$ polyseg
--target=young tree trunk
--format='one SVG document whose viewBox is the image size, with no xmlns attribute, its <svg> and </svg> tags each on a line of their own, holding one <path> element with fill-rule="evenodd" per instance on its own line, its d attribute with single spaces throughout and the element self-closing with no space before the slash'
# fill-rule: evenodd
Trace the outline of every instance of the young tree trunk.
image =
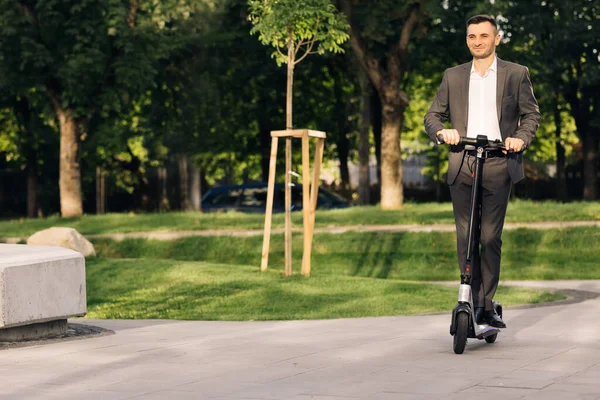
<svg viewBox="0 0 600 400">
<path fill-rule="evenodd" d="M 370 143 L 369 139 L 370 135 L 371 116 L 371 96 L 370 85 L 367 77 L 364 72 L 359 71 L 359 78 L 362 91 L 361 106 L 362 107 L 359 135 L 359 185 L 358 190 L 359 200 L 359 204 L 364 205 L 370 204 L 370 167 L 369 163 L 370 153 Z"/>
<path fill-rule="evenodd" d="M 63 109 L 59 101 L 54 101 L 55 111 L 58 117 L 60 128 L 60 151 L 59 180 L 60 202 L 61 214 L 63 218 L 77 217 L 83 215 L 81 184 L 81 176 L 79 155 L 80 141 L 79 128 L 76 120 L 69 109 Z"/>
<path fill-rule="evenodd" d="M 190 178 L 191 182 L 190 187 L 190 198 L 192 209 L 195 211 L 201 211 L 201 199 L 202 195 L 201 184 L 201 172 L 200 168 L 195 166 L 190 166 Z"/>
<path fill-rule="evenodd" d="M 292 240 L 291 197 L 291 177 L 290 173 L 292 170 L 292 137 L 286 137 L 286 148 L 285 157 L 286 161 L 285 180 L 285 262 L 284 276 L 288 276 L 292 275 Z M 292 114 L 293 92 L 293 77 L 295 58 L 294 42 L 290 39 L 288 46 L 287 81 L 286 102 L 286 129 L 293 129 Z M 293 37 L 291 30 L 288 37 Z"/>
</svg>

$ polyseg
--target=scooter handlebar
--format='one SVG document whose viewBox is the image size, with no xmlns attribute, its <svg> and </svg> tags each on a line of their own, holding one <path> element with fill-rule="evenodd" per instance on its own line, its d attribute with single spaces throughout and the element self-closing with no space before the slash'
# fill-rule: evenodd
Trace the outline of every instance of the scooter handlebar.
<svg viewBox="0 0 600 400">
<path fill-rule="evenodd" d="M 475 138 L 469 137 L 465 137 L 461 136 L 459 143 L 461 145 L 468 145 L 478 147 L 484 147 L 487 149 L 493 149 L 504 150 L 505 148 L 504 143 L 499 140 L 488 140 L 487 136 L 483 135 L 479 135 Z M 442 134 L 438 134 L 437 137 L 440 144 L 444 144 L 445 142 Z"/>
</svg>

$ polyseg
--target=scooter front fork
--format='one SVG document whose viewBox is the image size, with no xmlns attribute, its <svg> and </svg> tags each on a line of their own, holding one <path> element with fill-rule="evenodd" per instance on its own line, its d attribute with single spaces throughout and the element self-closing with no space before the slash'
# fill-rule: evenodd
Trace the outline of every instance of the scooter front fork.
<svg viewBox="0 0 600 400">
<path fill-rule="evenodd" d="M 473 320 L 473 312 L 474 312 L 472 304 L 471 286 L 467 284 L 461 284 L 459 288 L 458 301 L 457 306 L 453 309 L 450 330 L 450 334 L 453 335 L 456 333 L 456 317 L 459 313 L 463 312 L 467 313 L 469 317 L 469 321 Z"/>
<path fill-rule="evenodd" d="M 471 286 L 467 284 L 460 284 L 459 289 L 458 298 L 458 302 L 461 303 L 468 303 L 472 308 L 472 299 Z"/>
</svg>

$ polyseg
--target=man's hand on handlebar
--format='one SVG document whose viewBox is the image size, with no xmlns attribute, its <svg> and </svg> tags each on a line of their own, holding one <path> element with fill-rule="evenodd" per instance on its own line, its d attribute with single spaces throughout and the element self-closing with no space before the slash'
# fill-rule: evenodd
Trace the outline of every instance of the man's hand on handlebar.
<svg viewBox="0 0 600 400">
<path fill-rule="evenodd" d="M 443 142 L 450 145 L 458 145 L 460 141 L 460 136 L 458 130 L 454 129 L 443 129 L 437 132 L 438 137 L 440 134 L 443 138 Z"/>
<path fill-rule="evenodd" d="M 508 137 L 505 142 L 505 146 L 506 150 L 502 150 L 505 154 L 508 152 L 519 152 L 523 150 L 524 142 L 524 141 L 518 138 L 510 137 Z"/>
</svg>

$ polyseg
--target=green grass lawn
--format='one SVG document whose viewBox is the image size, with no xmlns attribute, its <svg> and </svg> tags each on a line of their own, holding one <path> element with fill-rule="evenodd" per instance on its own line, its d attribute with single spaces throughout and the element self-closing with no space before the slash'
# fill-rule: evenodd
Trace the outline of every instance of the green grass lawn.
<svg viewBox="0 0 600 400">
<path fill-rule="evenodd" d="M 87 262 L 88 318 L 167 319 L 200 320 L 265 320 L 320 319 L 404 315 L 409 314 L 450 311 L 456 303 L 457 288 L 391 279 L 377 279 L 355 276 L 318 275 L 307 279 L 299 276 L 284 278 L 279 271 L 272 270 L 262 274 L 257 266 L 218 264 L 206 262 L 144 259 L 94 259 Z M 504 305 L 547 302 L 565 298 L 560 294 L 540 291 L 500 287 L 496 297 Z"/>
<path fill-rule="evenodd" d="M 350 232 L 342 234 L 315 234 L 311 278 L 298 276 L 302 254 L 302 235 L 296 235 L 294 243 L 294 277 L 283 278 L 283 235 L 273 235 L 269 269 L 265 274 L 259 271 L 262 237 L 192 237 L 169 241 L 130 239 L 119 241 L 104 239 L 93 240 L 100 258 L 87 260 L 89 318 L 154 318 L 226 320 L 316 319 L 395 315 L 450 311 L 456 302 L 457 287 L 432 285 L 422 281 L 435 280 L 459 281 L 454 245 L 455 234 L 442 232 L 421 233 L 366 233 Z M 599 279 L 600 271 L 597 256 L 600 252 L 600 228 L 571 228 L 567 229 L 536 230 L 520 229 L 504 232 L 502 279 Z M 496 297 L 505 305 L 546 302 L 564 298 L 562 294 L 539 291 L 500 287 Z"/>
<path fill-rule="evenodd" d="M 76 229 L 83 234 L 119 233 L 164 230 L 238 229 L 262 229 L 264 225 L 264 214 L 224 213 L 193 213 L 171 212 L 165 213 L 136 214 L 132 213 L 97 215 L 87 215 L 79 218 L 65 219 L 56 216 L 42 219 L 25 219 L 0 221 L 0 237 L 21 237 L 28 236 L 39 230 L 54 226 L 68 226 Z M 377 224 L 385 225 L 396 224 L 430 224 L 453 223 L 452 207 L 450 203 L 407 203 L 403 209 L 395 211 L 383 210 L 378 206 L 356 207 L 340 210 L 318 211 L 316 221 L 317 227 Z M 600 220 L 600 202 L 575 202 L 571 203 L 539 202 L 516 200 L 509 205 L 506 221 L 512 222 Z M 282 213 L 273 216 L 273 227 L 283 227 L 284 222 Z M 302 213 L 293 213 L 294 226 L 301 227 L 302 222 Z"/>
<path fill-rule="evenodd" d="M 313 241 L 312 275 L 308 279 L 297 276 L 283 279 L 283 234 L 272 235 L 269 272 L 259 272 L 263 236 L 243 237 L 191 237 L 170 241 L 128 239 L 120 242 L 106 239 L 92 239 L 100 258 L 87 260 L 88 318 L 154 318 L 226 320 L 316 319 L 412 314 L 451 310 L 456 302 L 457 288 L 427 284 L 422 281 L 444 280 L 458 282 L 459 276 L 455 252 L 455 233 L 431 232 L 367 233 L 349 232 L 342 234 L 316 234 Z M 504 232 L 502 279 L 600 279 L 600 228 L 583 228 L 539 230 L 517 229 Z M 209 229 L 262 229 L 264 215 L 230 214 L 166 213 L 162 214 L 112 214 L 64 220 L 57 218 L 0 222 L 0 237 L 24 236 L 51 226 L 72 226 L 84 234 L 168 230 Z M 384 211 L 375 206 L 318 212 L 317 226 L 336 226 L 370 224 L 411 224 L 452 223 L 451 204 L 407 204 L 402 211 Z M 537 221 L 600 220 L 600 203 L 541 203 L 517 201 L 509 206 L 507 221 L 520 222 Z M 500 287 L 496 298 L 506 305 L 553 301 L 565 297 L 557 293 Z M 297 233 L 294 237 L 294 272 L 299 273 L 302 254 L 302 235 Z M 275 215 L 275 227 L 283 226 L 283 215 Z M 296 227 L 301 225 L 301 213 L 294 215 Z"/>
<path fill-rule="evenodd" d="M 343 234 L 318 234 L 314 236 L 312 264 L 312 276 L 339 276 L 410 280 L 459 280 L 455 247 L 455 234 L 446 232 L 392 233 L 368 233 L 348 232 Z M 502 279 L 520 280 L 525 279 L 599 279 L 600 229 L 593 227 L 543 230 L 517 229 L 503 232 L 503 242 Z M 262 236 L 250 237 L 191 237 L 170 241 L 135 239 L 116 241 L 96 238 L 93 242 L 101 256 L 111 258 L 140 258 L 174 260 L 259 266 L 261 258 Z M 282 271 L 284 262 L 283 235 L 272 235 L 269 263 L 272 269 Z M 302 254 L 302 236 L 297 234 L 294 238 L 294 270 L 299 272 Z"/>
</svg>

